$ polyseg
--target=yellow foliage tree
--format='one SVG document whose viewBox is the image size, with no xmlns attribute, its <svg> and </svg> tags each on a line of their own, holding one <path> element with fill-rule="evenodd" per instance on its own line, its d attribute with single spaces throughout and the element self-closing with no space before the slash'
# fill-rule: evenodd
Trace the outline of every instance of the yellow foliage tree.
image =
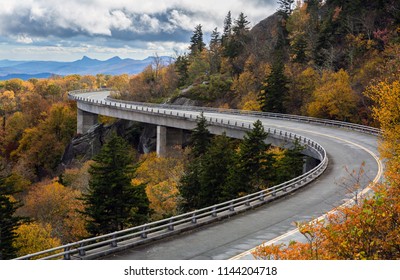
<svg viewBox="0 0 400 280">
<path fill-rule="evenodd" d="M 52 229 L 50 224 L 30 223 L 21 225 L 16 231 L 18 236 L 15 241 L 14 245 L 18 250 L 18 256 L 22 256 L 52 248 L 57 247 L 61 245 L 61 241 L 57 238 L 52 237 Z"/>
<path fill-rule="evenodd" d="M 384 141 L 380 143 L 379 151 L 382 157 L 389 159 L 389 161 L 386 165 L 386 169 L 392 174 L 396 174 L 399 173 L 400 167 L 400 146 L 398 142 L 400 138 L 400 80 L 395 80 L 392 82 L 388 82 L 384 81 L 369 87 L 366 93 L 375 103 L 373 110 L 374 117 L 380 124 Z"/>
<path fill-rule="evenodd" d="M 348 74 L 345 70 L 342 69 L 337 72 L 333 72 L 325 71 L 322 76 L 321 83 L 318 85 L 313 93 L 313 101 L 308 106 L 308 113 L 310 116 L 344 121 L 353 121 L 355 120 L 357 104 L 357 97 L 350 85 L 350 78 Z"/>
<path fill-rule="evenodd" d="M 147 183 L 146 191 L 150 204 L 150 208 L 154 211 L 153 216 L 154 220 L 167 217 L 177 214 L 177 205 L 179 192 L 177 188 L 178 183 L 184 171 L 183 162 L 182 157 L 158 157 L 156 153 L 151 153 L 141 156 L 142 163 L 137 170 L 137 177 L 133 179 L 135 184 L 140 183 Z"/>
</svg>

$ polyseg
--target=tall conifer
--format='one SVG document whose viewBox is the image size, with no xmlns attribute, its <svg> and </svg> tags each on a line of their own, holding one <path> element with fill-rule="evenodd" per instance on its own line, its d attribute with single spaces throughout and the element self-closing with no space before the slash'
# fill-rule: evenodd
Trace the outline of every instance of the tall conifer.
<svg viewBox="0 0 400 280">
<path fill-rule="evenodd" d="M 132 150 L 124 139 L 114 134 L 111 138 L 102 148 L 99 154 L 94 158 L 94 162 L 91 166 L 89 170 L 91 177 L 89 183 L 89 191 L 83 198 L 85 205 L 85 210 L 82 212 L 88 217 L 87 228 L 88 232 L 94 235 L 104 234 L 119 230 L 146 222 L 149 211 L 149 202 L 145 192 L 145 188 L 144 184 L 133 186 L 131 182 L 135 175 L 135 172 L 137 167 L 133 165 L 134 161 Z"/>
<path fill-rule="evenodd" d="M 14 247 L 13 242 L 18 235 L 14 232 L 20 224 L 22 220 L 22 218 L 15 215 L 16 210 L 19 206 L 19 202 L 14 200 L 13 195 L 17 192 L 14 187 L 7 179 L 7 177 L 2 175 L 1 172 L 4 170 L 0 169 L 0 260 L 11 259 L 16 257 L 17 248 Z"/>
</svg>

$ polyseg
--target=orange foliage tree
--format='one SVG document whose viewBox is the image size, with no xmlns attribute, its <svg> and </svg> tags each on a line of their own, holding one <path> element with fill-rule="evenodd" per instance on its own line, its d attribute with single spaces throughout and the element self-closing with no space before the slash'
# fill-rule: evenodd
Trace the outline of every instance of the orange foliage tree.
<svg viewBox="0 0 400 280">
<path fill-rule="evenodd" d="M 22 214 L 31 218 L 41 224 L 51 224 L 51 235 L 60 239 L 63 243 L 72 242 L 86 236 L 85 223 L 84 217 L 77 211 L 83 211 L 83 202 L 77 199 L 82 196 L 80 191 L 65 187 L 57 182 L 52 182 L 48 183 L 43 183 L 36 186 L 33 186 L 25 198 L 24 205 L 21 209 Z"/>
</svg>

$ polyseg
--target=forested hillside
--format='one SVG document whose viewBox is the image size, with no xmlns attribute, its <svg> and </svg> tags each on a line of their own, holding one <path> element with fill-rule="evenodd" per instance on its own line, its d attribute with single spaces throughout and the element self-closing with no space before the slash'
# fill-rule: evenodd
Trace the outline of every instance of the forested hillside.
<svg viewBox="0 0 400 280">
<path fill-rule="evenodd" d="M 331 217 L 331 227 L 301 225 L 301 230 L 311 241 L 306 244 L 292 244 L 288 247 L 260 248 L 257 258 L 331 258 L 358 259 L 399 258 L 399 168 L 400 160 L 398 155 L 400 90 L 400 5 L 397 0 L 371 1 L 310 0 L 296 3 L 292 0 L 279 0 L 280 8 L 275 14 L 256 24 L 248 21 L 245 14 L 233 15 L 228 11 L 221 30 L 215 29 L 209 42 L 205 42 L 201 24 L 195 26 L 187 53 L 177 55 L 174 63 L 166 65 L 155 55 L 153 62 L 141 73 L 133 76 L 125 75 L 74 75 L 24 81 L 17 79 L 0 82 L 0 203 L 0 260 L 15 257 L 111 230 L 124 228 L 138 223 L 172 216 L 186 210 L 202 207 L 267 187 L 297 175 L 301 148 L 286 150 L 263 145 L 264 132 L 259 125 L 241 141 L 232 141 L 223 136 L 212 138 L 208 133 L 206 124 L 200 120 L 191 140 L 191 147 L 184 150 L 178 148 L 165 158 L 159 158 L 153 153 L 142 155 L 130 150 L 120 168 L 127 171 L 123 174 L 113 171 L 125 184 L 115 185 L 115 192 L 130 199 L 130 204 L 117 211 L 135 213 L 136 220 L 121 218 L 117 224 L 109 224 L 106 219 L 99 221 L 101 214 L 93 212 L 97 205 L 107 204 L 96 199 L 96 191 L 102 192 L 101 181 L 112 180 L 102 170 L 116 166 L 115 161 L 121 158 L 121 150 L 126 150 L 126 143 L 117 138 L 113 139 L 118 145 L 104 145 L 101 153 L 88 162 L 76 157 L 72 166 L 60 166 L 62 155 L 76 133 L 76 104 L 67 100 L 67 92 L 72 90 L 98 88 L 106 86 L 120 92 L 115 97 L 130 100 L 152 102 L 176 102 L 183 97 L 198 105 L 287 113 L 354 122 L 383 128 L 383 140 L 380 144 L 381 156 L 388 160 L 386 171 L 387 184 L 377 187 L 375 196 L 343 212 L 342 216 Z M 100 117 L 101 123 L 113 123 L 112 119 Z"/>
</svg>

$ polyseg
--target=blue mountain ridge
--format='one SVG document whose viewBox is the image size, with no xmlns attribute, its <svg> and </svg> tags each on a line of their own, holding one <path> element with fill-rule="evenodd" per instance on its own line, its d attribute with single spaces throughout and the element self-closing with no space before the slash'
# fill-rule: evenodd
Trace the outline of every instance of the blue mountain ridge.
<svg viewBox="0 0 400 280">
<path fill-rule="evenodd" d="M 25 80 L 32 78 L 47 78 L 53 75 L 59 75 L 63 76 L 72 74 L 87 75 L 105 74 L 116 75 L 126 74 L 130 75 L 139 73 L 154 61 L 154 57 L 149 57 L 143 60 L 127 59 L 121 59 L 120 57 L 116 56 L 104 61 L 90 58 L 85 55 L 82 59 L 71 62 L 45 61 L 24 61 L 0 60 L 0 80 L 5 80 L 13 78 L 19 78 Z M 158 57 L 166 64 L 170 63 L 173 59 L 172 57 L 164 56 Z"/>
</svg>

